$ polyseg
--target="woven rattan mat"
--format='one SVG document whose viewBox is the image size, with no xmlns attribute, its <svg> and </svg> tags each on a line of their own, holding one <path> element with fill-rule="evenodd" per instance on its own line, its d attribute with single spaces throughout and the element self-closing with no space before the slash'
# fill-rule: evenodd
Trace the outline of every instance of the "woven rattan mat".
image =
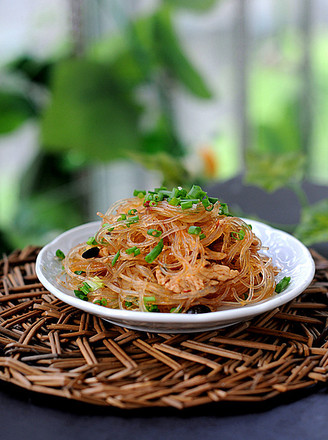
<svg viewBox="0 0 328 440">
<path fill-rule="evenodd" d="M 328 375 L 328 343 L 326 339 L 328 331 L 328 261 L 312 251 L 316 264 L 316 274 L 311 286 L 300 296 L 286 305 L 256 318 L 251 321 L 215 331 L 193 334 L 151 334 L 121 328 L 78 310 L 58 300 L 46 291 L 35 275 L 35 260 L 38 248 L 28 247 L 21 251 L 16 251 L 1 261 L 0 308 L 0 379 L 13 383 L 25 389 L 98 405 L 105 405 L 123 408 L 136 408 L 160 406 L 182 408 L 218 401 L 262 401 L 292 390 L 306 388 L 319 382 L 326 382 Z"/>
</svg>

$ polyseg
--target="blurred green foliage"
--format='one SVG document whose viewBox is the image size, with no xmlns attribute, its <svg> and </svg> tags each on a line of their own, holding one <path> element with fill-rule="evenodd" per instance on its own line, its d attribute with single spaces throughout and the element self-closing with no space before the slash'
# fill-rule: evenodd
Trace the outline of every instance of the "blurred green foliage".
<svg viewBox="0 0 328 440">
<path fill-rule="evenodd" d="M 153 154 L 164 153 L 175 156 L 177 160 L 186 153 L 186 146 L 181 144 L 173 118 L 169 95 L 171 87 L 180 84 L 190 93 L 201 99 L 209 99 L 212 95 L 207 85 L 186 56 L 180 44 L 172 23 L 172 9 L 164 6 L 148 16 L 140 18 L 127 24 L 118 37 L 110 38 L 89 49 L 83 59 L 64 60 L 55 66 L 53 74 L 51 102 L 44 115 L 42 122 L 42 139 L 44 147 L 50 151 L 76 150 L 91 162 L 112 160 L 133 154 L 135 159 L 139 158 L 143 165 L 147 166 L 149 156 L 149 167 L 154 161 Z M 146 88 L 154 94 L 152 114 L 157 116 L 145 128 L 139 122 L 148 110 L 138 95 L 142 88 Z"/>
<path fill-rule="evenodd" d="M 85 196 L 80 185 L 74 184 L 81 170 L 93 163 L 109 162 L 122 157 L 141 162 L 143 166 L 161 171 L 165 184 L 175 185 L 192 181 L 182 159 L 189 149 L 180 140 L 172 111 L 169 95 L 172 87 L 184 87 L 187 92 L 200 99 L 210 99 L 212 94 L 204 80 L 185 53 L 176 33 L 173 21 L 175 11 L 184 8 L 199 12 L 205 11 L 218 2 L 214 0 L 172 1 L 166 0 L 152 13 L 127 22 L 120 26 L 116 34 L 103 38 L 85 49 L 83 56 L 78 58 L 65 53 L 60 59 L 41 61 L 24 55 L 7 66 L 6 74 L 16 81 L 13 89 L 0 90 L 0 134 L 13 131 L 26 121 L 33 118 L 40 124 L 41 131 L 39 152 L 23 175 L 20 185 L 20 192 L 14 217 L 5 227 L 5 233 L 0 235 L 3 247 L 7 250 L 8 244 L 2 237 L 7 237 L 12 247 L 22 247 L 29 243 L 41 244 L 57 233 L 82 222 L 84 218 Z M 153 97 L 151 106 L 141 98 L 144 89 L 148 89 Z M 146 122 L 147 114 L 152 116 Z"/>
</svg>

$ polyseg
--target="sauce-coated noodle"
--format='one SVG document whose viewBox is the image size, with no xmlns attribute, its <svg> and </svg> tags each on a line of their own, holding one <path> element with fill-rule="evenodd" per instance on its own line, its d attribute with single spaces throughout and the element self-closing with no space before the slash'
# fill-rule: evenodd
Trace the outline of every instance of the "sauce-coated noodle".
<svg viewBox="0 0 328 440">
<path fill-rule="evenodd" d="M 117 202 L 106 214 L 99 214 L 102 220 L 102 225 L 91 242 L 81 244 L 70 250 L 63 261 L 66 287 L 73 289 L 80 298 L 111 308 L 159 312 L 187 312 L 191 306 L 198 305 L 208 306 L 212 312 L 225 306 L 234 307 L 260 301 L 274 294 L 276 284 L 275 279 L 277 272 L 268 257 L 260 254 L 262 244 L 252 231 L 251 227 L 238 217 L 222 214 L 222 208 L 219 202 L 212 203 L 211 210 L 206 210 L 206 205 L 194 202 L 191 208 L 182 209 L 182 205 L 173 206 L 164 199 L 155 203 L 150 203 L 137 196 Z M 90 252 L 85 252 L 92 248 L 97 248 Z"/>
</svg>

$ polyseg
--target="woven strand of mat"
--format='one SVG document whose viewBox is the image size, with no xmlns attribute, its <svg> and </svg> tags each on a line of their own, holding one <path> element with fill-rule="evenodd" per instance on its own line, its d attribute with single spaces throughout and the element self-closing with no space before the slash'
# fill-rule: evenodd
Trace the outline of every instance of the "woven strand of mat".
<svg viewBox="0 0 328 440">
<path fill-rule="evenodd" d="M 296 299 L 280 308 L 259 316 L 250 321 L 215 331 L 192 334 L 152 334 L 130 330 L 116 326 L 71 307 L 55 298 L 39 283 L 35 273 L 35 261 L 39 248 L 28 247 L 3 258 L 1 265 L 0 298 L 0 379 L 32 391 L 54 395 L 96 405 L 115 406 L 123 409 L 144 408 L 153 406 L 183 408 L 221 401 L 264 401 L 286 392 L 306 388 L 317 383 L 326 383 L 328 376 L 328 299 L 328 261 L 312 251 L 316 264 L 316 272 L 312 284 Z"/>
</svg>

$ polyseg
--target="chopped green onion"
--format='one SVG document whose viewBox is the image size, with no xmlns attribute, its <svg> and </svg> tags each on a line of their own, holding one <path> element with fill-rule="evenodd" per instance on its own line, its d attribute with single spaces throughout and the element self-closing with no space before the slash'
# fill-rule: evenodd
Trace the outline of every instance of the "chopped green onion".
<svg viewBox="0 0 328 440">
<path fill-rule="evenodd" d="M 96 276 L 90 279 L 91 278 L 89 278 L 87 283 L 83 283 L 86 284 L 90 290 L 91 291 L 93 291 L 98 289 L 104 287 L 104 284 L 99 277 Z"/>
<path fill-rule="evenodd" d="M 160 240 L 156 246 L 145 256 L 145 259 L 147 263 L 152 263 L 158 256 L 162 251 L 163 249 L 164 244 L 163 243 L 163 239 L 160 239 Z"/>
<path fill-rule="evenodd" d="M 65 254 L 59 249 L 57 249 L 55 254 L 57 258 L 60 258 L 58 259 L 63 260 L 65 258 Z"/>
<path fill-rule="evenodd" d="M 86 271 L 78 270 L 74 272 L 75 274 L 80 275 L 84 274 L 85 272 Z"/>
<path fill-rule="evenodd" d="M 133 193 L 133 195 L 137 197 L 142 198 L 146 195 L 146 191 L 144 190 L 139 190 L 135 189 Z"/>
<path fill-rule="evenodd" d="M 109 225 L 111 224 L 106 223 L 101 226 L 109 231 L 107 232 L 110 232 L 114 230 L 114 226 Z"/>
<path fill-rule="evenodd" d="M 228 205 L 226 203 L 220 202 L 219 215 L 224 215 L 228 216 L 230 215 Z"/>
<path fill-rule="evenodd" d="M 205 210 L 209 212 L 213 210 L 214 209 L 214 205 L 212 204 L 210 205 L 205 207 Z"/>
<path fill-rule="evenodd" d="M 91 237 L 85 242 L 89 245 L 96 245 L 98 244 L 94 237 Z"/>
<path fill-rule="evenodd" d="M 181 202 L 181 206 L 182 210 L 188 209 L 192 208 L 193 204 L 192 200 L 188 201 L 185 201 Z"/>
<path fill-rule="evenodd" d="M 126 249 L 126 251 L 124 251 L 128 254 L 132 254 L 133 252 L 134 256 L 136 256 L 140 254 L 140 249 L 136 246 Z"/>
<path fill-rule="evenodd" d="M 159 194 L 162 194 L 164 199 L 165 198 L 171 197 L 172 193 L 171 191 L 165 190 L 161 190 L 160 189 Z"/>
<path fill-rule="evenodd" d="M 159 310 L 157 306 L 158 305 L 150 305 L 146 306 L 147 311 L 150 312 L 159 312 Z"/>
<path fill-rule="evenodd" d="M 84 282 L 80 288 L 79 290 L 80 290 L 86 295 L 92 290 L 91 286 L 88 283 Z"/>
<path fill-rule="evenodd" d="M 202 200 L 202 203 L 205 209 L 209 206 L 211 205 L 211 203 L 208 198 L 206 198 Z"/>
<path fill-rule="evenodd" d="M 107 300 L 104 298 L 100 298 L 102 299 L 98 299 L 93 302 L 96 304 L 98 304 L 102 306 L 107 306 Z"/>
<path fill-rule="evenodd" d="M 133 303 L 129 301 L 125 301 L 125 307 L 128 308 L 132 306 L 133 304 Z"/>
<path fill-rule="evenodd" d="M 128 210 L 128 215 L 134 215 L 138 212 L 137 209 L 132 209 Z"/>
<path fill-rule="evenodd" d="M 158 193 L 164 190 L 167 190 L 167 187 L 162 186 L 162 187 L 156 188 L 153 190 L 157 193 Z"/>
<path fill-rule="evenodd" d="M 180 308 L 177 312 L 178 307 L 174 307 L 170 309 L 170 313 L 181 313 L 182 309 Z"/>
<path fill-rule="evenodd" d="M 74 290 L 74 292 L 75 296 L 82 300 L 87 301 L 88 301 L 88 298 L 86 294 L 85 294 L 80 290 Z"/>
<path fill-rule="evenodd" d="M 202 239 L 206 238 L 206 234 L 203 233 L 199 235 L 199 238 Z"/>
<path fill-rule="evenodd" d="M 118 221 L 126 220 L 126 214 L 122 214 L 117 220 Z"/>
<path fill-rule="evenodd" d="M 157 193 L 159 194 L 154 194 L 153 196 L 153 200 L 157 202 L 162 201 L 164 198 L 164 194 L 161 192 Z"/>
<path fill-rule="evenodd" d="M 139 221 L 139 215 L 135 215 L 135 216 L 129 218 L 126 223 L 128 224 L 126 225 L 130 225 L 134 223 L 138 223 Z"/>
<path fill-rule="evenodd" d="M 181 199 L 176 197 L 173 197 L 168 200 L 168 204 L 172 206 L 177 206 L 181 203 Z"/>
<path fill-rule="evenodd" d="M 212 197 L 208 197 L 208 201 L 209 199 L 210 203 L 215 204 L 217 201 L 218 203 L 218 198 Z"/>
<path fill-rule="evenodd" d="M 237 239 L 237 240 L 241 240 L 244 239 L 245 235 L 245 230 L 241 229 L 243 230 L 237 231 L 235 231 L 231 232 L 231 237 Z"/>
<path fill-rule="evenodd" d="M 190 226 L 188 230 L 188 232 L 189 234 L 198 235 L 201 233 L 201 227 L 197 226 Z"/>
<path fill-rule="evenodd" d="M 158 204 L 157 201 L 153 200 L 152 200 L 149 202 L 149 206 L 152 207 L 158 206 L 156 205 Z"/>
<path fill-rule="evenodd" d="M 155 302 L 156 300 L 155 296 L 145 296 L 144 298 L 144 302 Z"/>
<path fill-rule="evenodd" d="M 205 195 L 206 197 L 206 192 L 203 191 L 200 186 L 196 185 L 193 185 L 189 192 L 188 192 L 187 196 L 188 198 L 192 198 L 201 200 Z"/>
<path fill-rule="evenodd" d="M 148 229 L 147 232 L 147 234 L 152 236 L 153 237 L 160 237 L 162 234 L 162 232 L 158 230 L 154 229 L 150 228 L 152 229 Z"/>
<path fill-rule="evenodd" d="M 111 263 L 112 267 L 115 265 L 120 255 L 120 251 L 118 251 L 115 255 Z"/>
<path fill-rule="evenodd" d="M 176 188 L 173 188 L 172 193 L 171 191 L 171 195 L 172 199 L 174 197 L 178 198 L 183 197 L 187 197 L 187 191 L 184 189 L 180 187 Z"/>
<path fill-rule="evenodd" d="M 280 293 L 286 289 L 290 283 L 291 279 L 291 277 L 286 277 L 286 276 L 280 280 L 277 284 L 275 290 L 276 293 Z"/>
</svg>

